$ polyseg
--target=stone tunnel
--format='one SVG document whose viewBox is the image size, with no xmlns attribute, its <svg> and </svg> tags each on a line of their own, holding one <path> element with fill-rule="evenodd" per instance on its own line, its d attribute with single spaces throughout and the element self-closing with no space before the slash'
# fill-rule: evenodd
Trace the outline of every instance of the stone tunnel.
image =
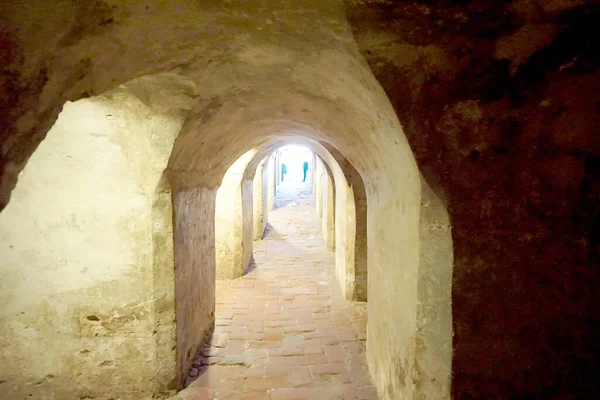
<svg viewBox="0 0 600 400">
<path fill-rule="evenodd" d="M 161 0 L 20 2 L 8 0 L 0 4 L 0 115 L 0 391 L 5 399 L 366 399 L 591 399 L 597 397 L 600 367 L 598 346 L 600 237 L 600 42 L 598 2 L 581 0 L 441 1 L 373 0 L 247 0 Z M 276 207 L 286 190 L 281 168 L 284 148 L 301 145 L 310 155 L 299 199 Z"/>
</svg>

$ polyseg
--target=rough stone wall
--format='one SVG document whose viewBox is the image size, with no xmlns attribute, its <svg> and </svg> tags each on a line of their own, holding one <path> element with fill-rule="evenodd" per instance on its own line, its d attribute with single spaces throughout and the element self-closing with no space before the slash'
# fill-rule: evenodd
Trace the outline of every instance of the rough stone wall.
<svg viewBox="0 0 600 400">
<path fill-rule="evenodd" d="M 454 248 L 453 306 L 454 332 L 453 395 L 457 399 L 558 398 L 590 398 L 597 397 L 600 354 L 594 338 L 598 337 L 599 237 L 600 150 L 599 131 L 600 77 L 599 68 L 600 34 L 598 30 L 600 11 L 597 1 L 489 1 L 434 2 L 400 1 L 348 1 L 348 14 L 359 47 L 394 106 L 425 178 L 439 182 L 448 202 Z"/>
<path fill-rule="evenodd" d="M 175 106 L 148 101 L 133 89 L 116 90 L 102 97 L 66 104 L 57 122 L 22 172 L 11 202 L 0 214 L 0 322 L 2 393 L 7 398 L 44 398 L 51 392 L 58 398 L 112 398 L 135 399 L 175 389 L 175 344 L 172 223 L 169 186 L 163 174 L 172 145 L 185 117 Z"/>
</svg>

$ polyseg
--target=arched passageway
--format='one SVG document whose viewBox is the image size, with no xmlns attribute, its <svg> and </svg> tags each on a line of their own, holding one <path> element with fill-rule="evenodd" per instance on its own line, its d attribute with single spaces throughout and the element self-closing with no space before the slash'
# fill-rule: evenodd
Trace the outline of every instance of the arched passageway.
<svg viewBox="0 0 600 400">
<path fill-rule="evenodd" d="M 195 359 L 188 379 L 186 391 L 215 394 L 218 399 L 227 396 L 266 397 L 269 393 L 274 398 L 289 396 L 296 398 L 349 398 L 378 399 L 376 392 L 370 381 L 366 363 L 365 348 L 367 313 L 365 303 L 347 303 L 336 280 L 335 255 L 325 244 L 321 236 L 322 220 L 317 214 L 310 194 L 301 193 L 268 214 L 268 229 L 263 241 L 254 241 L 254 262 L 245 275 L 237 279 L 217 281 L 215 320 L 214 334 Z M 294 196 L 290 191 L 285 191 L 277 196 Z"/>
<path fill-rule="evenodd" d="M 3 398 L 134 399 L 170 396 L 204 335 L 212 329 L 214 308 L 216 191 L 230 165 L 240 156 L 282 134 L 312 139 L 339 150 L 364 180 L 367 203 L 368 332 L 367 359 L 381 399 L 448 398 L 451 374 L 454 398 L 596 398 L 598 391 L 598 299 L 600 150 L 597 138 L 600 71 L 597 2 L 580 0 L 458 1 L 433 2 L 336 0 L 202 1 L 94 0 L 0 1 L 0 241 L 0 390 Z M 275 190 L 275 170 L 267 174 L 267 192 Z M 411 153 L 427 176 L 422 180 Z"/>
<path fill-rule="evenodd" d="M 434 365 L 422 350 L 451 349 L 449 298 L 429 289 L 451 284 L 451 255 L 444 255 L 444 275 L 432 268 L 433 281 L 421 280 L 422 266 L 433 251 L 423 239 L 430 230 L 449 237 L 448 225 L 437 221 L 423 227 L 424 187 L 411 152 L 390 104 L 359 55 L 339 39 L 346 33 L 343 13 L 333 6 L 324 26 L 314 32 L 320 39 L 306 47 L 302 36 L 286 49 L 272 43 L 273 35 L 262 36 L 259 54 L 233 52 L 225 68 L 199 55 L 198 65 L 183 74 L 169 72 L 142 76 L 97 96 L 67 104 L 55 125 L 27 162 L 7 207 L 0 213 L 0 234 L 4 245 L 0 259 L 3 282 L 9 282 L 0 295 L 3 322 L 0 335 L 11 338 L 9 350 L 2 353 L 2 365 L 9 366 L 9 391 L 16 396 L 53 392 L 60 396 L 136 399 L 148 395 L 166 395 L 183 387 L 196 353 L 214 329 L 216 264 L 215 223 L 219 188 L 233 163 L 248 151 L 258 150 L 249 166 L 257 165 L 281 143 L 299 138 L 326 151 L 319 154 L 325 172 L 321 181 L 327 197 L 324 225 L 335 233 L 336 266 L 352 262 L 346 251 L 356 250 L 356 226 L 344 218 L 360 190 L 355 181 L 359 176 L 364 184 L 368 263 L 368 315 L 366 357 L 375 388 L 381 398 L 449 397 L 450 351 Z M 240 184 L 252 194 L 256 168 L 247 168 Z M 360 295 L 348 283 L 337 270 L 338 284 L 350 299 Z M 415 376 L 430 376 L 430 383 L 412 382 Z M 268 181 L 274 174 L 267 173 L 267 193 L 275 187 Z M 222 48 L 233 49 L 228 35 Z M 31 343 L 31 332 L 42 340 Z M 440 206 L 430 201 L 427 210 Z M 291 30 L 291 36 L 304 34 Z"/>
</svg>

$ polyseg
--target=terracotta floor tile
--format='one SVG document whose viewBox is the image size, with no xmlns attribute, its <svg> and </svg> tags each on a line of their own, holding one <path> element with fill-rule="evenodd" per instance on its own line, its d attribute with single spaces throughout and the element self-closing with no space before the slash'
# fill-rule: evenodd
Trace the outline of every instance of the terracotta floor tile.
<svg viewBox="0 0 600 400">
<path fill-rule="evenodd" d="M 243 394 L 243 400 L 269 400 L 269 395 L 267 391 L 244 391 Z"/>
<path fill-rule="evenodd" d="M 289 375 L 287 374 L 285 375 L 269 376 L 261 377 L 247 378 L 245 385 L 245 390 L 268 390 L 276 388 L 284 388 L 289 386 Z"/>
<path fill-rule="evenodd" d="M 305 400 L 309 399 L 310 395 L 310 389 L 306 387 L 300 387 L 298 388 L 292 388 L 278 389 L 269 391 L 270 396 L 270 400 Z"/>
<path fill-rule="evenodd" d="M 290 368 L 290 382 L 292 387 L 306 386 L 311 383 L 311 377 L 310 373 L 309 368 L 305 366 L 297 367 Z"/>
<path fill-rule="evenodd" d="M 254 257 L 255 267 L 242 278 L 231 281 L 216 281 L 215 329 L 211 346 L 201 349 L 187 380 L 195 396 L 189 400 L 235 399 L 252 400 L 293 400 L 308 399 L 323 400 L 378 399 L 370 380 L 365 358 L 365 345 L 367 318 L 366 303 L 351 303 L 344 299 L 335 280 L 335 254 L 325 248 L 320 231 L 321 224 L 309 194 L 305 193 L 298 198 L 276 197 L 278 208 L 269 214 L 269 232 L 263 240 L 254 243 Z"/>
</svg>

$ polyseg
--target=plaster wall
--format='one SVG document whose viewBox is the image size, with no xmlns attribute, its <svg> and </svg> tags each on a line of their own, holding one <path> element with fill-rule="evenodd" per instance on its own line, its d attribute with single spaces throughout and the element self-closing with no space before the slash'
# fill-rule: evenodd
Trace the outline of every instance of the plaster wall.
<svg viewBox="0 0 600 400">
<path fill-rule="evenodd" d="M 177 385 L 179 389 L 183 387 L 184 382 L 195 355 L 207 337 L 211 334 L 214 326 L 216 261 L 215 252 L 215 200 L 217 193 L 216 188 L 194 188 L 177 191 L 173 194 L 173 204 L 175 212 L 175 262 L 176 277 L 175 281 L 177 329 Z"/>
<path fill-rule="evenodd" d="M 354 262 L 355 270 L 355 281 L 352 298 L 357 301 L 367 301 L 368 283 L 368 232 L 367 209 L 367 199 L 362 179 L 353 168 L 346 176 L 347 176 L 352 188 L 354 212 L 355 218 Z"/>
<path fill-rule="evenodd" d="M 323 235 L 330 250 L 334 250 L 336 255 L 336 277 L 344 297 L 352 301 L 367 301 L 367 227 L 366 213 L 367 201 L 361 177 L 349 162 L 334 149 L 323 148 L 318 150 L 319 155 L 318 159 L 322 167 L 322 203 L 323 207 L 322 224 Z M 360 219 L 356 205 L 357 201 L 359 205 Z"/>
<path fill-rule="evenodd" d="M 313 153 L 313 157 L 311 167 L 311 173 L 312 193 L 313 201 L 316 205 L 316 200 L 317 192 L 316 190 L 317 180 L 316 176 L 317 172 L 317 158 L 316 154 Z"/>
<path fill-rule="evenodd" d="M 345 217 L 347 221 L 340 221 L 344 226 L 344 234 L 341 238 L 345 244 L 344 256 L 345 261 L 344 273 L 340 272 L 339 276 L 344 276 L 343 291 L 347 299 L 354 301 L 366 301 L 368 284 L 368 248 L 367 199 L 364 183 L 361 176 L 351 163 L 346 159 L 335 149 L 329 148 L 328 150 L 336 162 L 331 164 L 338 166 L 332 170 L 338 171 L 339 176 L 335 180 L 342 182 L 344 195 L 346 197 L 336 201 L 348 210 L 339 217 Z"/>
<path fill-rule="evenodd" d="M 416 379 L 416 391 L 418 399 L 450 399 L 452 367 L 452 340 L 453 336 L 451 295 L 452 291 L 453 253 L 450 221 L 446 206 L 422 177 L 421 179 L 420 256 L 418 285 L 417 326 L 415 341 L 416 345 L 416 368 L 418 379 Z"/>
<path fill-rule="evenodd" d="M 268 211 L 272 211 L 274 208 L 274 202 L 277 180 L 276 161 L 274 157 L 271 157 L 268 162 L 267 181 L 268 188 L 267 189 L 267 201 Z"/>
<path fill-rule="evenodd" d="M 415 383 L 418 378 L 414 365 L 417 303 L 418 255 L 406 250 L 407 248 L 420 249 L 419 239 L 410 233 L 419 229 L 419 214 L 415 209 L 419 193 L 407 188 L 408 193 L 397 197 L 395 201 L 379 204 L 373 195 L 369 194 L 368 222 L 369 226 L 368 246 L 369 250 L 369 275 L 368 300 L 369 322 L 367 332 L 367 359 L 371 375 L 382 399 L 391 400 L 400 398 L 413 399 L 415 395 Z M 392 231 L 384 229 L 389 223 L 396 228 Z"/>
<path fill-rule="evenodd" d="M 266 197 L 264 194 L 265 182 L 263 179 L 266 160 L 262 160 L 256 170 L 253 181 L 253 192 L 252 196 L 253 206 L 253 217 L 252 221 L 253 231 L 253 239 L 258 240 L 262 239 L 264 232 L 266 222 L 265 219 L 267 216 L 264 211 L 264 198 Z"/>
<path fill-rule="evenodd" d="M 253 183 L 252 179 L 243 179 L 242 184 L 242 258 L 243 274 L 246 273 L 253 255 L 253 243 L 254 239 L 253 228 Z"/>
<path fill-rule="evenodd" d="M 392 107 L 358 51 L 341 1 L 324 2 L 315 0 L 292 3 L 280 0 L 265 2 L 258 8 L 255 2 L 198 2 L 173 0 L 155 8 L 133 0 L 92 13 L 80 2 L 63 1 L 60 7 L 49 8 L 44 2 L 32 3 L 25 14 L 20 5 L 9 5 L 6 11 L 10 70 L 19 78 L 1 81 L 9 97 L 5 131 L 11 139 L 3 148 L 3 170 L 2 199 L 7 199 L 15 173 L 40 141 L 65 98 L 79 98 L 90 93 L 102 93 L 109 88 L 137 77 L 161 71 L 182 71 L 202 89 L 175 143 L 169 165 L 171 184 L 179 191 L 218 186 L 229 166 L 248 149 L 264 144 L 281 132 L 326 142 L 338 149 L 357 169 L 365 182 L 368 201 L 369 292 L 378 298 L 369 302 L 368 355 L 370 368 L 379 392 L 383 398 L 413 398 L 414 347 L 419 236 L 420 183 L 414 159 Z M 110 180 L 119 175 L 113 171 L 104 178 Z M 38 46 L 42 38 L 48 38 L 46 46 Z"/>
<path fill-rule="evenodd" d="M 315 205 L 318 217 L 322 218 L 323 214 L 323 189 L 324 171 L 324 167 L 322 162 L 319 158 L 316 163 L 316 168 L 315 179 L 316 183 L 315 198 Z"/>
<path fill-rule="evenodd" d="M 268 198 L 269 191 L 268 186 L 269 178 L 269 164 L 272 162 L 270 158 L 266 158 L 263 164 L 261 175 L 262 188 L 261 192 L 262 204 L 262 215 L 261 238 L 264 237 L 268 222 L 268 210 L 269 196 Z"/>
<path fill-rule="evenodd" d="M 215 239 L 216 273 L 217 279 L 234 279 L 242 276 L 252 255 L 252 179 L 243 180 L 244 173 L 248 164 L 257 151 L 250 150 L 238 158 L 228 169 L 217 192 L 215 219 Z"/>
<path fill-rule="evenodd" d="M 346 299 L 353 300 L 356 276 L 354 251 L 355 237 L 356 232 L 354 202 L 352 189 L 346 180 L 340 168 L 335 167 L 337 177 L 335 191 L 336 189 L 335 199 L 336 197 L 335 217 L 336 243 L 335 247 L 336 257 L 336 274 L 342 293 Z"/>
<path fill-rule="evenodd" d="M 0 372 L 3 378 L 3 398 L 47 398 L 49 392 L 56 398 L 138 399 L 157 393 L 166 393 L 175 388 L 175 325 L 171 194 L 163 173 L 175 137 L 181 127 L 185 115 L 178 107 L 190 102 L 182 92 L 163 99 L 142 96 L 142 92 L 120 88 L 102 97 L 65 104 L 57 121 L 22 172 L 9 204 L 0 214 Z M 160 88 L 161 79 L 173 83 L 168 75 L 151 83 Z M 187 91 L 183 82 L 179 89 Z"/>
<path fill-rule="evenodd" d="M 335 250 L 336 233 L 335 230 L 335 183 L 330 171 L 328 169 L 323 176 L 322 185 L 323 183 L 322 192 L 322 205 L 323 209 L 322 216 L 322 232 L 325 243 L 328 250 L 333 251 Z"/>
</svg>

